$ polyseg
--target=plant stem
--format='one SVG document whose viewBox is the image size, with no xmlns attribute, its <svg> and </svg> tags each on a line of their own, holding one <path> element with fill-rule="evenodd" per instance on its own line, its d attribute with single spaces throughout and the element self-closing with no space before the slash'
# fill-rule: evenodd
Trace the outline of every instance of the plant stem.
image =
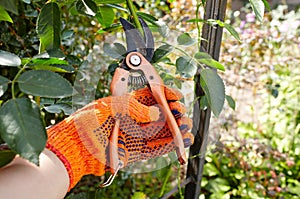
<svg viewBox="0 0 300 199">
<path fill-rule="evenodd" d="M 166 188 L 167 184 L 168 181 L 172 173 L 172 166 L 169 166 L 167 173 L 165 176 L 162 187 L 160 193 L 160 197 L 162 197 Z"/>
<path fill-rule="evenodd" d="M 181 199 L 185 198 L 183 196 L 181 185 L 180 181 L 181 183 L 181 168 L 179 164 L 178 164 L 177 168 L 178 167 L 177 179 L 178 181 L 177 186 L 178 184 L 178 192 L 180 196 L 180 199 Z"/>
<path fill-rule="evenodd" d="M 199 9 L 201 5 L 201 3 L 197 2 L 196 14 L 196 18 L 197 22 L 196 23 L 198 34 L 197 38 L 198 40 L 198 49 L 200 49 L 201 43 L 201 30 L 199 24 L 199 20 L 198 22 L 199 18 Z"/>
<path fill-rule="evenodd" d="M 26 69 L 27 63 L 18 71 L 18 72 L 14 78 L 11 83 L 12 85 L 11 84 L 12 99 L 15 99 L 15 84 L 17 80 L 24 70 Z M 29 60 L 28 64 L 30 62 Z"/>
<path fill-rule="evenodd" d="M 142 27 L 140 23 L 136 12 L 134 7 L 133 2 L 132 0 L 126 0 L 127 4 L 128 7 L 131 14 L 133 18 L 133 20 L 137 28 L 141 33 L 143 35 Z"/>
</svg>

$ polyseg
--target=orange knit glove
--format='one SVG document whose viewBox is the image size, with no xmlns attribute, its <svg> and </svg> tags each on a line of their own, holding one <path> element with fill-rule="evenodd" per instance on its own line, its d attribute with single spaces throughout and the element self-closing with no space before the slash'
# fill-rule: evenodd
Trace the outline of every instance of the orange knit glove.
<svg viewBox="0 0 300 199">
<path fill-rule="evenodd" d="M 129 163 L 147 159 L 163 155 L 174 150 L 174 145 L 171 133 L 159 108 L 148 88 L 144 88 L 122 96 L 112 96 L 96 100 L 77 111 L 59 123 L 51 127 L 47 131 L 48 137 L 47 148 L 56 154 L 64 164 L 68 172 L 70 180 L 69 190 L 75 186 L 82 176 L 89 174 L 93 174 L 99 176 L 103 175 L 109 168 L 109 156 L 108 147 L 110 142 L 109 137 L 113 128 L 116 119 L 120 120 L 120 131 L 118 137 L 118 156 L 125 166 Z M 191 120 L 183 116 L 185 109 L 183 105 L 176 101 L 182 97 L 181 92 L 166 88 L 165 93 L 167 100 L 180 128 L 186 148 L 193 143 L 193 138 L 192 134 L 188 132 L 191 127 Z"/>
</svg>

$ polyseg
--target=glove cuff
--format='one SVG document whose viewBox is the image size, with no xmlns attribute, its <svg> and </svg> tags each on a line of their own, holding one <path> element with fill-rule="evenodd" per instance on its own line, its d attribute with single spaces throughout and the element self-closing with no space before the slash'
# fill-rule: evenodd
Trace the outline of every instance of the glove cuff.
<svg viewBox="0 0 300 199">
<path fill-rule="evenodd" d="M 105 173 L 105 165 L 99 161 L 93 156 L 89 152 L 83 144 L 78 134 L 73 120 L 66 120 L 66 119 L 52 127 L 47 130 L 48 138 L 46 147 L 56 155 L 61 160 L 68 172 L 70 181 L 69 186 L 69 190 L 74 187 L 77 183 L 83 176 L 88 174 L 92 174 L 100 176 Z"/>
</svg>

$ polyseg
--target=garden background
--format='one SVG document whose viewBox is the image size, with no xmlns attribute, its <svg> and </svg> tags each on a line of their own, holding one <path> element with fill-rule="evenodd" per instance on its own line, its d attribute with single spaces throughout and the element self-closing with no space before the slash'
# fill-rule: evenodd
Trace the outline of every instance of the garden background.
<svg viewBox="0 0 300 199">
<path fill-rule="evenodd" d="M 273 5 L 266 12 L 262 22 L 256 19 L 249 3 L 238 10 L 233 11 L 229 0 L 227 9 L 225 22 L 233 27 L 239 35 L 239 41 L 231 31 L 224 30 L 220 59 L 219 61 L 226 69 L 218 73 L 225 82 L 226 94 L 234 99 L 235 103 L 226 103 L 218 118 L 212 117 L 209 134 L 210 135 L 203 175 L 201 198 L 300 198 L 300 192 L 300 78 L 300 11 L 297 6 Z M 106 5 L 105 1 L 95 0 L 101 7 L 96 16 L 92 16 L 78 0 L 56 1 L 61 7 L 62 24 L 59 51 L 50 52 L 54 58 L 48 62 L 41 59 L 30 60 L 40 52 L 39 36 L 36 29 L 37 17 L 45 2 L 34 0 L 12 1 L 0 1 L 1 13 L 8 13 L 10 17 L 1 14 L 0 31 L 0 50 L 17 55 L 23 62 L 18 66 L 0 63 L 0 101 L 1 105 L 13 96 L 22 97 L 28 92 L 24 86 L 12 86 L 21 66 L 28 64 L 34 70 L 56 67 L 54 71 L 73 83 L 76 78 L 74 74 L 87 65 L 94 65 L 95 72 L 102 74 L 96 89 L 91 91 L 97 98 L 109 95 L 109 85 L 113 66 L 99 66 L 99 53 L 103 53 L 100 48 L 112 30 L 116 29 L 113 25 L 117 17 L 128 14 L 117 4 Z M 96 188 L 103 181 L 105 177 L 86 176 L 65 198 L 136 198 L 159 198 L 169 191 L 178 186 L 185 177 L 185 167 L 174 163 L 166 167 L 149 173 L 130 174 L 122 171 L 112 185 L 103 189 Z M 157 21 L 146 14 L 148 20 L 156 23 L 156 31 L 162 34 L 169 29 L 197 35 L 199 29 L 194 21 L 196 10 L 201 17 L 204 11 L 201 2 L 187 1 L 166 1 L 153 0 L 135 3 L 136 8 L 143 13 L 148 13 L 160 20 Z M 47 126 L 59 121 L 72 111 L 69 96 L 62 94 L 61 99 L 31 96 L 40 106 L 44 122 Z M 165 80 L 172 81 L 179 87 L 191 77 L 180 78 L 181 72 L 189 73 L 186 68 L 181 69 L 178 63 L 173 76 L 164 76 Z M 179 198 L 183 196 L 184 189 L 180 189 L 172 198 Z M 64 56 L 67 63 L 58 58 Z M 66 85 L 66 91 L 70 88 Z"/>
</svg>

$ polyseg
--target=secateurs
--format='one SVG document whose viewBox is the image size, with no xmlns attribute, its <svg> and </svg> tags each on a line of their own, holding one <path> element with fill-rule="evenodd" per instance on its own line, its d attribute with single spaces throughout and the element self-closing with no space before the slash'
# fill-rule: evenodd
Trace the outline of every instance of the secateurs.
<svg viewBox="0 0 300 199">
<path fill-rule="evenodd" d="M 164 83 L 152 64 L 150 63 L 154 54 L 154 41 L 153 36 L 149 28 L 143 19 L 139 18 L 143 30 L 143 34 L 132 24 L 121 17 L 120 21 L 125 31 L 127 50 L 125 58 L 115 71 L 110 88 L 113 96 L 120 96 L 126 94 L 128 91 L 128 86 L 139 87 L 147 85 L 150 89 L 155 99 L 160 106 L 165 117 L 175 143 L 176 153 L 179 161 L 182 165 L 186 163 L 186 156 L 182 136 L 180 130 L 167 102 L 164 91 Z M 114 178 L 118 170 L 125 165 L 118 159 L 118 151 L 117 147 L 120 121 L 117 119 L 110 138 L 110 145 L 109 149 L 110 153 L 110 166 L 112 174 L 106 183 L 103 184 L 102 187 L 110 185 Z"/>
</svg>

